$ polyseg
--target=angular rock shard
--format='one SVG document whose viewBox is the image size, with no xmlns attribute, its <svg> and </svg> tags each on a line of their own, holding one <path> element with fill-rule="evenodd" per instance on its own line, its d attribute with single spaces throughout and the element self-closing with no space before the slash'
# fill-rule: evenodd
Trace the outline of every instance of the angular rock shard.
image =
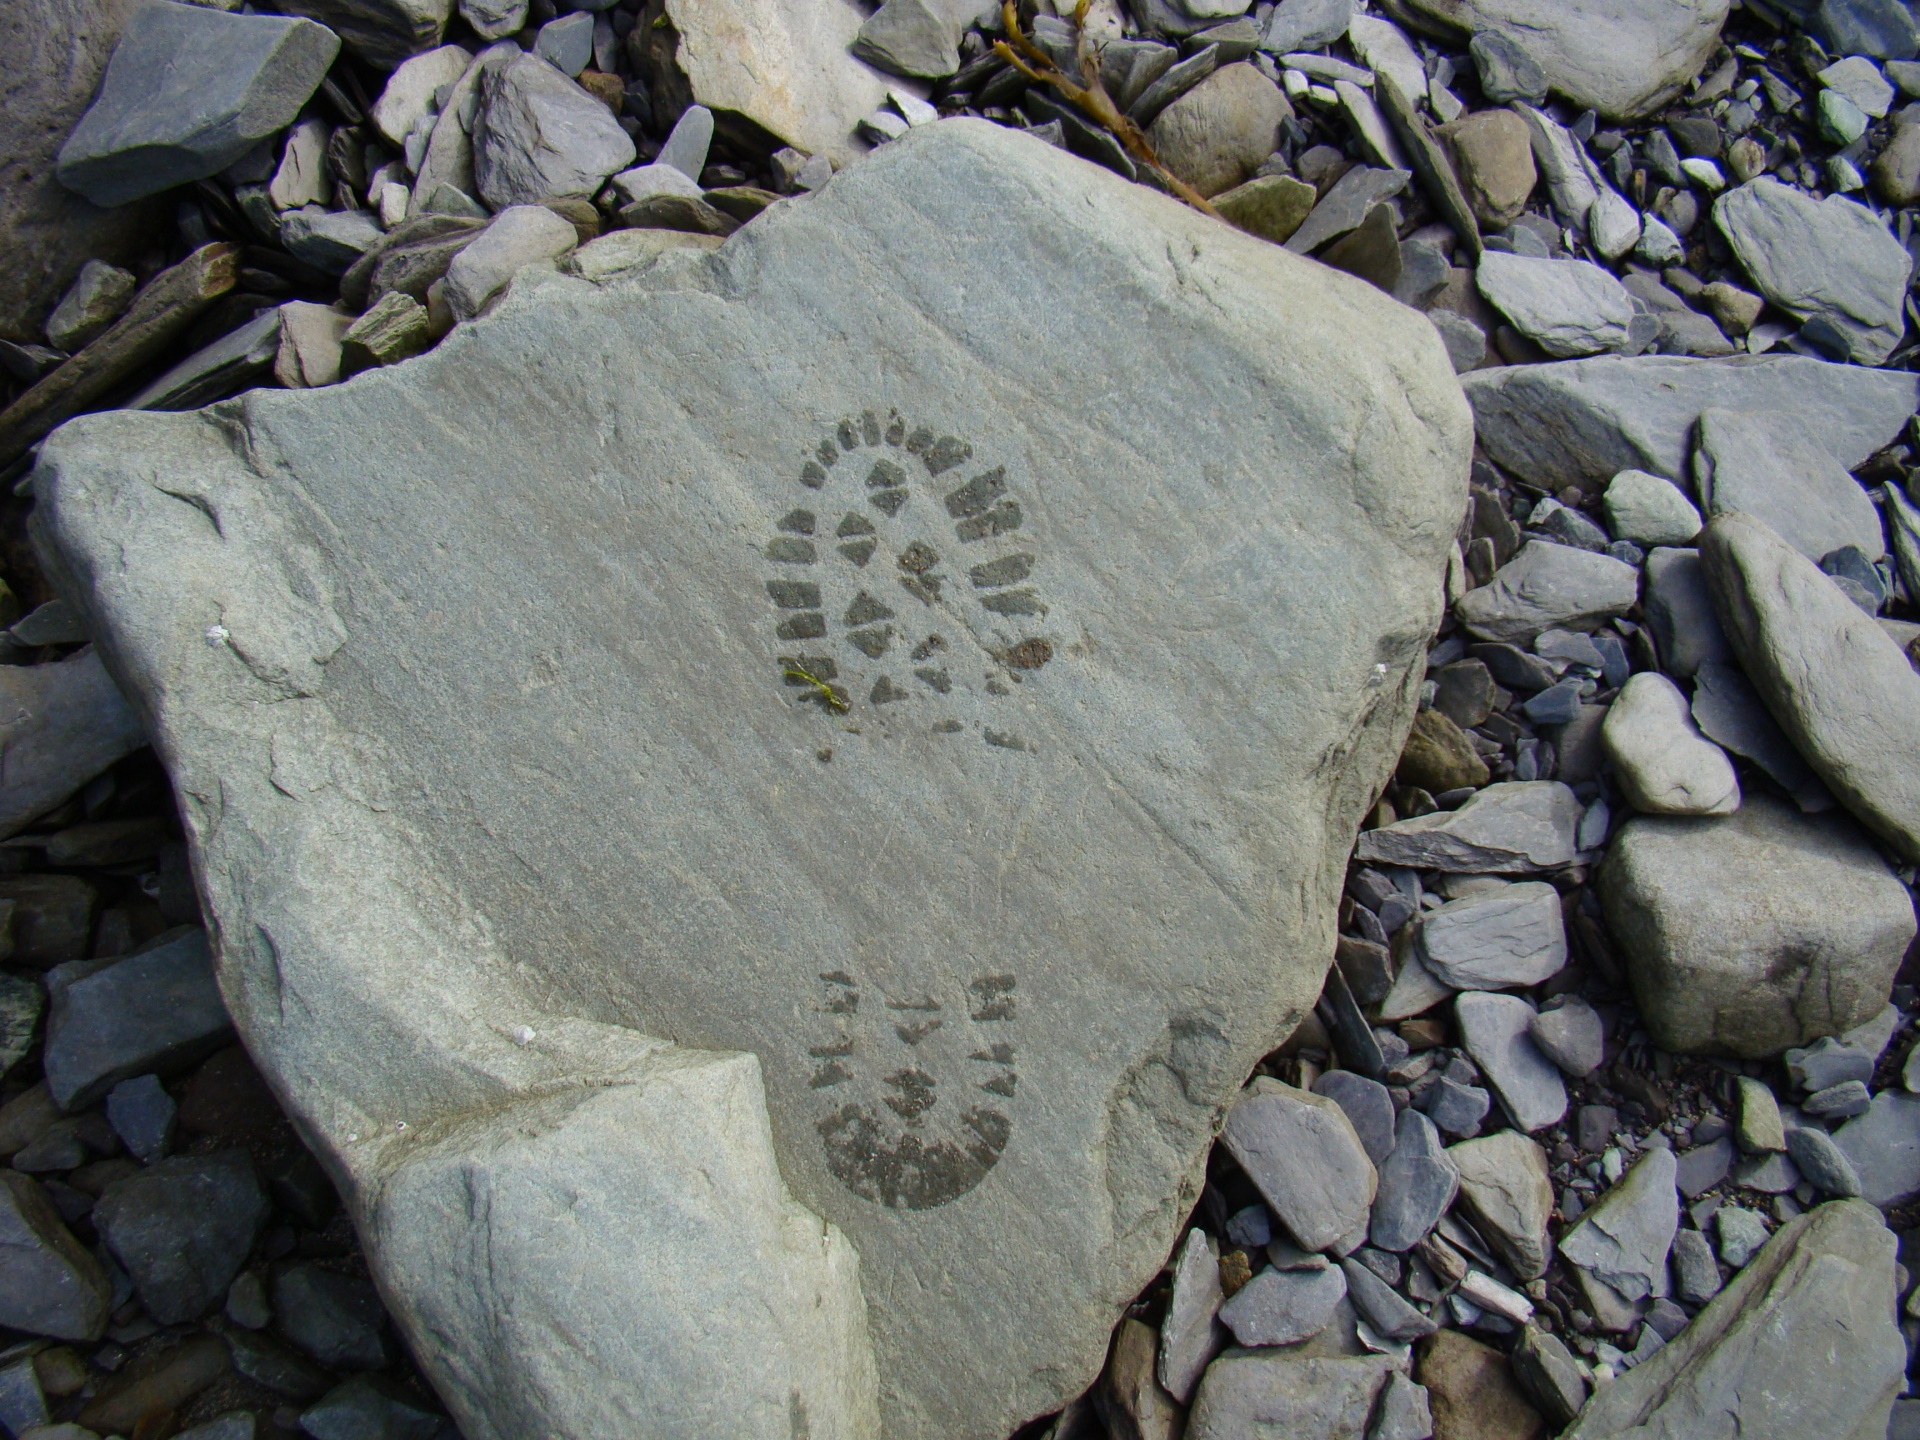
<svg viewBox="0 0 1920 1440">
<path fill-rule="evenodd" d="M 37 476 L 43 546 L 121 676 L 147 704 L 181 791 L 229 1002 L 257 1060 L 342 1176 L 398 1324 L 413 1337 L 481 1324 L 484 1280 L 538 1278 L 525 1325 L 482 1366 L 421 1345 L 465 1434 L 599 1436 L 645 1414 L 692 1435 L 690 1385 L 743 1435 L 790 1437 L 802 1403 L 814 1434 L 920 1433 L 997 1440 L 1092 1382 L 1117 1315 L 1164 1261 L 1195 1199 L 1220 1109 L 1319 994 L 1353 830 L 1405 740 L 1467 485 L 1469 418 L 1432 327 L 1380 294 L 1018 134 L 953 120 L 922 127 L 711 252 L 686 251 L 607 282 L 535 274 L 430 354 L 329 389 L 254 393 L 199 415 L 91 415 L 48 441 Z M 1258 423 L 1219 407 L 1220 362 L 1259 385 Z M 642 1182 L 659 1155 L 714 1187 Z M 714 1345 L 745 1356 L 715 1397 Z M 1091 1205 L 1096 1222 L 1064 1229 L 1047 1217 Z"/>
<path fill-rule="evenodd" d="M 310 20 L 224 13 L 217 9 L 155 0 L 135 12 L 107 68 L 98 96 L 60 150 L 57 174 L 61 183 L 99 206 L 117 206 L 217 172 L 236 161 L 260 141 L 289 124 L 318 87 L 339 49 L 338 37 Z"/>
</svg>

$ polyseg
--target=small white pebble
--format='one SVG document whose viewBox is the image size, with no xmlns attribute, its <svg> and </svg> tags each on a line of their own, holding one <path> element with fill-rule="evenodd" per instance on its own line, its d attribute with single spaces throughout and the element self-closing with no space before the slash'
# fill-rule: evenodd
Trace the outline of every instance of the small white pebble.
<svg viewBox="0 0 1920 1440">
<path fill-rule="evenodd" d="M 513 1042 L 522 1046 L 528 1045 L 534 1040 L 536 1033 L 531 1027 L 524 1025 L 516 1025 L 509 1033 Z"/>
<path fill-rule="evenodd" d="M 230 638 L 230 632 L 223 624 L 213 624 L 204 633 L 204 639 L 211 648 L 218 648 L 226 644 Z"/>
</svg>

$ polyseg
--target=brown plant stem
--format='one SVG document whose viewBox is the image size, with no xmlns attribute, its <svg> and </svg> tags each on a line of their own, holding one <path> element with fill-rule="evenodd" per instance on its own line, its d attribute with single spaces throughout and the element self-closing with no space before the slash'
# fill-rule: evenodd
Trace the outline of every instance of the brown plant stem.
<svg viewBox="0 0 1920 1440">
<path fill-rule="evenodd" d="M 1051 86 L 1115 137 L 1135 161 L 1150 168 L 1177 198 L 1215 219 L 1223 218 L 1206 199 L 1162 164 L 1138 125 L 1118 108 L 1100 81 L 1098 59 L 1086 34 L 1085 21 L 1089 0 L 1079 0 L 1075 10 L 1076 50 L 1084 83 L 1075 85 L 1037 44 L 1021 31 L 1013 0 L 1003 0 L 1003 21 L 1011 41 L 995 41 L 994 51 L 1034 83 Z"/>
</svg>

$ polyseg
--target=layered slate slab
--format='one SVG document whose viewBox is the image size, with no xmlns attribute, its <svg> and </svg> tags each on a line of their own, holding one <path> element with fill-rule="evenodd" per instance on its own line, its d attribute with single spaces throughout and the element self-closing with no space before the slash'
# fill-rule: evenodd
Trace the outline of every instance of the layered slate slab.
<svg viewBox="0 0 1920 1440">
<path fill-rule="evenodd" d="M 922 128 L 709 252 L 682 252 L 601 282 L 534 276 L 426 357 L 325 390 L 257 393 L 196 414 L 89 416 L 51 439 L 36 475 L 43 547 L 150 720 L 180 789 L 228 1000 L 250 1047 L 345 1186 L 394 1312 L 467 1434 L 1001 1437 L 1091 1382 L 1116 1319 L 1179 1238 L 1222 1107 L 1319 993 L 1346 855 L 1409 727 L 1467 483 L 1470 416 L 1432 327 L 1372 289 L 1014 133 L 960 120 Z"/>
</svg>

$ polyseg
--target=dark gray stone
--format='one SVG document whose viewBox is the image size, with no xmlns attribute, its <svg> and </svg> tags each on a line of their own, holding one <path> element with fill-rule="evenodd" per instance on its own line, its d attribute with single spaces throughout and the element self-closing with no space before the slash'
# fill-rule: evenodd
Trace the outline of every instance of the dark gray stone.
<svg viewBox="0 0 1920 1440">
<path fill-rule="evenodd" d="M 1763 356 L 1725 361 L 1663 356 L 1607 357 L 1568 362 L 1495 368 L 1460 377 L 1475 414 L 1477 439 L 1493 461 L 1547 490 L 1576 484 L 1596 494 L 1621 470 L 1636 468 L 1667 477 L 1687 475 L 1698 416 L 1709 408 L 1796 414 L 1819 442 L 1842 466 L 1855 467 L 1892 440 L 1920 404 L 1920 380 L 1908 373 L 1871 371 L 1798 356 Z"/>
<path fill-rule="evenodd" d="M 450 1422 L 413 1394 L 385 1376 L 360 1376 L 345 1381 L 300 1415 L 299 1426 L 313 1440 L 451 1440 L 457 1433 Z"/>
<path fill-rule="evenodd" d="M 391 70 L 409 58 L 437 47 L 453 10 L 453 0 L 281 0 L 278 9 L 317 20 L 339 35 L 348 49 L 381 70 Z"/>
<path fill-rule="evenodd" d="M 1455 1014 L 1464 1047 L 1479 1066 L 1515 1127 L 1530 1133 L 1563 1119 L 1568 1099 L 1560 1072 L 1539 1050 L 1528 1033 L 1537 1011 L 1520 996 L 1468 991 L 1455 998 Z"/>
<path fill-rule="evenodd" d="M 7 739 L 7 767 L 4 784 L 0 784 L 0 833 L 11 834 L 64 801 L 114 763 L 146 743 L 145 727 L 108 675 L 97 653 L 91 647 L 67 659 L 46 664 L 0 666 L 0 712 L 16 717 Z M 36 955 L 23 939 L 16 942 L 16 957 L 31 962 L 73 958 L 84 952 L 84 937 L 78 950 Z M 84 884 L 72 877 L 36 876 L 0 881 L 0 885 L 49 887 L 54 882 Z M 28 915 L 16 916 L 15 934 L 22 935 Z"/>
<path fill-rule="evenodd" d="M 1354 852 L 1360 860 L 1464 874 L 1531 874 L 1563 868 L 1576 858 L 1575 835 L 1582 807 L 1570 788 L 1557 782 L 1504 782 L 1483 788 L 1457 810 L 1437 812 L 1361 833 Z"/>
<path fill-rule="evenodd" d="M 1457 1082 L 1449 1077 L 1442 1077 L 1420 1099 L 1421 1108 L 1440 1130 L 1450 1135 L 1469 1137 L 1477 1133 L 1491 1107 L 1492 1097 L 1486 1089 Z"/>
<path fill-rule="evenodd" d="M 212 1052 L 231 1036 L 231 1024 L 214 978 L 205 932 L 196 929 L 157 947 L 121 960 L 72 962 L 48 973 L 51 1005 L 45 1050 L 47 1080 L 56 1101 L 69 1111 L 90 1104 L 123 1080 L 150 1071 L 168 1074 Z"/>
<path fill-rule="evenodd" d="M 1255 1276 L 1221 1307 L 1219 1318 L 1240 1344 L 1249 1346 L 1290 1345 L 1308 1339 L 1327 1327 L 1348 1290 L 1344 1270 L 1330 1266 L 1317 1270 L 1285 1270 L 1270 1268 Z"/>
<path fill-rule="evenodd" d="M 1820 0 L 1816 7 L 1797 2 L 1791 10 L 1813 9 L 1811 28 L 1832 51 L 1844 55 L 1897 60 L 1909 60 L 1920 46 L 1920 29 L 1909 7 L 1898 0 Z"/>
<path fill-rule="evenodd" d="M 59 182 L 100 206 L 118 206 L 220 172 L 292 121 L 317 88 L 340 48 L 337 36 L 306 19 L 230 14 L 213 8 L 155 0 L 134 13 L 107 68 L 97 97 L 59 152 Z"/>
<path fill-rule="evenodd" d="M 1850 1081 L 1865 1083 L 1872 1078 L 1877 1057 L 1865 1048 L 1848 1044 L 1843 1039 L 1829 1035 L 1816 1040 L 1806 1047 L 1789 1049 L 1784 1057 L 1790 1079 L 1803 1091 L 1818 1091 Z"/>
<path fill-rule="evenodd" d="M 147 1170 L 109 1186 L 92 1212 L 94 1223 L 111 1252 L 132 1279 L 147 1313 L 165 1325 L 194 1321 L 217 1306 L 244 1264 L 270 1209 L 245 1151 L 225 1151 L 205 1156 L 161 1160 Z"/>
<path fill-rule="evenodd" d="M 1690 1201 L 1720 1183 L 1729 1174 L 1737 1154 L 1733 1140 L 1724 1137 L 1682 1152 L 1677 1158 L 1676 1185 L 1682 1195 Z"/>
<path fill-rule="evenodd" d="M 1305 220 L 1288 240 L 1285 248 L 1300 254 L 1307 254 L 1360 226 L 1374 207 L 1404 189 L 1411 171 L 1356 166 L 1347 171 L 1319 200 Z"/>
<path fill-rule="evenodd" d="M 1704 662 L 1696 673 L 1691 711 L 1703 734 L 1730 751 L 1749 760 L 1776 782 L 1804 812 L 1813 813 L 1834 808 L 1834 799 L 1772 717 L 1738 665 L 1730 662 Z"/>
<path fill-rule="evenodd" d="M 106 1112 L 115 1132 L 132 1155 L 143 1162 L 150 1162 L 163 1156 L 171 1143 L 178 1108 L 155 1074 L 146 1074 L 118 1083 L 107 1095 Z"/>
<path fill-rule="evenodd" d="M 1657 645 L 1663 672 L 1678 679 L 1692 678 L 1704 665 L 1729 665 L 1734 658 L 1714 608 L 1711 594 L 1696 549 L 1656 548 L 1648 555 L 1645 567 L 1644 613 Z"/>
<path fill-rule="evenodd" d="M 1387 1087 L 1379 1082 L 1350 1071 L 1333 1070 L 1324 1074 L 1314 1083 L 1313 1092 L 1336 1102 L 1347 1116 L 1370 1159 L 1377 1169 L 1394 1149 L 1395 1109 Z"/>
<path fill-rule="evenodd" d="M 1372 1207 L 1369 1232 L 1372 1243 L 1383 1250 L 1405 1253 L 1425 1238 L 1453 1202 L 1459 1187 L 1459 1174 L 1446 1153 L 1432 1119 L 1410 1107 L 1398 1116 L 1394 1149 L 1381 1167 L 1376 1195 Z"/>
<path fill-rule="evenodd" d="M 1491 103 L 1504 104 L 1517 100 L 1539 103 L 1545 100 L 1549 88 L 1546 74 L 1518 42 L 1499 31 L 1487 30 L 1474 35 L 1469 47 L 1479 78 L 1483 96 Z"/>
<path fill-rule="evenodd" d="M 1870 1105 L 1870 1094 L 1866 1085 L 1858 1080 L 1842 1082 L 1807 1096 L 1801 1105 L 1803 1113 L 1828 1123 L 1855 1117 L 1866 1113 Z"/>
<path fill-rule="evenodd" d="M 1676 1233 L 1671 1254 L 1675 1292 L 1681 1301 L 1695 1305 L 1704 1305 L 1720 1290 L 1722 1282 L 1714 1250 L 1705 1236 L 1696 1230 L 1682 1229 Z"/>
<path fill-rule="evenodd" d="M 1364 1228 L 1376 1190 L 1377 1173 L 1350 1121 L 1336 1102 L 1258 1076 L 1230 1110 L 1220 1139 L 1262 1194 L 1274 1215 L 1305 1250 L 1319 1251 Z"/>
<path fill-rule="evenodd" d="M 0 1170 L 0 1326 L 54 1339 L 84 1341 L 97 1339 L 106 1325 L 111 1300 L 109 1282 L 97 1261 L 73 1238 L 38 1182 L 16 1171 Z"/>
<path fill-rule="evenodd" d="M 225 1333 L 235 1372 L 296 1403 L 310 1402 L 323 1394 L 334 1384 L 334 1376 L 290 1347 L 267 1335 L 236 1328 Z"/>
<path fill-rule="evenodd" d="M 321 1363 L 333 1369 L 376 1369 L 390 1357 L 383 1337 L 385 1313 L 375 1289 L 367 1282 L 308 1264 L 282 1271 L 273 1281 L 272 1302 L 281 1335 Z"/>
<path fill-rule="evenodd" d="M 1432 1333 L 1438 1328 L 1436 1322 L 1412 1306 L 1381 1278 L 1355 1259 L 1342 1261 L 1340 1267 L 1346 1278 L 1348 1294 L 1361 1318 L 1379 1335 L 1388 1339 L 1405 1342 L 1415 1340 Z"/>
</svg>

